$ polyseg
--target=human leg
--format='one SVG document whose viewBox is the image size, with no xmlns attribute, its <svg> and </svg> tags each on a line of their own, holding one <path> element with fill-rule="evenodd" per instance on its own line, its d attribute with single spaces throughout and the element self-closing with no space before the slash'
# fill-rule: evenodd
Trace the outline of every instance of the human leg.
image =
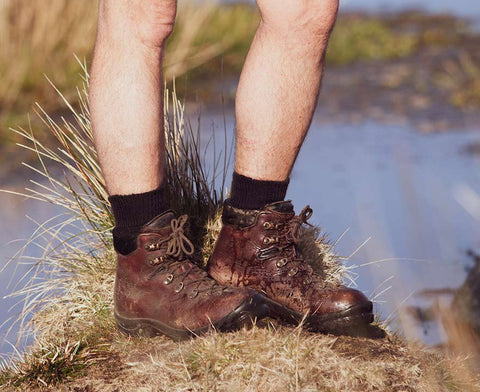
<svg viewBox="0 0 480 392">
<path fill-rule="evenodd" d="M 371 302 L 359 291 L 330 285 L 306 263 L 298 249 L 300 227 L 312 215 L 309 207 L 296 217 L 290 202 L 283 202 L 291 170 L 311 122 L 319 91 L 325 52 L 338 8 L 338 0 L 286 0 L 281 2 L 274 0 L 257 0 L 262 19 L 248 55 L 239 83 L 236 106 L 237 126 L 236 160 L 231 197 L 225 204 L 222 218 L 223 226 L 213 254 L 209 262 L 209 272 L 217 281 L 228 285 L 249 287 L 266 294 L 279 317 L 298 321 L 305 316 L 307 324 L 317 331 L 341 333 L 353 326 L 370 323 L 373 319 Z"/>
<path fill-rule="evenodd" d="M 109 194 L 114 195 L 136 194 L 153 190 L 159 187 L 163 178 L 164 152 L 163 129 L 162 74 L 161 61 L 166 40 L 172 31 L 176 12 L 176 0 L 145 1 L 137 0 L 101 0 L 99 7 L 99 19 L 97 37 L 91 71 L 90 96 L 91 112 L 96 146 Z"/>
<path fill-rule="evenodd" d="M 175 339 L 179 339 L 203 332 L 213 326 L 221 331 L 238 328 L 250 319 L 264 316 L 266 309 L 261 296 L 248 289 L 231 289 L 219 285 L 191 261 L 193 246 L 186 236 L 186 216 L 176 217 L 169 211 L 163 198 L 164 143 L 161 63 L 166 39 L 172 31 L 176 10 L 176 0 L 100 0 L 98 31 L 91 73 L 90 104 L 96 145 L 116 223 L 113 235 L 117 261 L 114 299 L 116 320 L 122 330 L 132 334 L 165 334 Z"/>
<path fill-rule="evenodd" d="M 236 99 L 237 135 L 235 169 L 237 173 L 259 180 L 282 181 L 287 179 L 310 124 L 316 104 L 322 75 L 324 56 L 330 33 L 333 27 L 338 7 L 338 0 L 287 0 L 280 2 L 276 0 L 257 0 L 261 15 L 261 21 L 247 57 L 239 82 Z"/>
<path fill-rule="evenodd" d="M 135 238 L 141 226 L 166 210 L 162 186 L 164 163 L 164 150 L 162 76 L 161 62 L 166 41 L 173 29 L 176 11 L 176 0 L 143 1 L 139 0 L 100 0 L 97 36 L 91 69 L 90 92 L 89 96 L 95 143 L 115 218 L 114 241 L 115 247 L 125 253 L 135 247 Z"/>
<path fill-rule="evenodd" d="M 261 21 L 247 57 L 240 79 L 236 99 L 236 119 L 237 117 L 235 170 L 231 190 L 231 205 L 238 208 L 259 208 L 266 204 L 284 199 L 290 173 L 311 122 L 317 99 L 322 75 L 324 58 L 329 36 L 335 20 L 338 6 L 338 0 L 319 1 L 309 0 L 280 2 L 273 0 L 257 0 L 261 15 Z"/>
</svg>

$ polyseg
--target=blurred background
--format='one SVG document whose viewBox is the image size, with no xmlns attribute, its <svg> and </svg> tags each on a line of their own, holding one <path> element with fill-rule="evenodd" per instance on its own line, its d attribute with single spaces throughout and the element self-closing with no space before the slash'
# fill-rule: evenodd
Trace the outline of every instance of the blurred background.
<svg viewBox="0 0 480 392">
<path fill-rule="evenodd" d="M 462 327 L 480 331 L 480 235 L 480 114 L 480 1 L 342 0 L 340 15 L 330 43 L 322 91 L 313 123 L 294 170 L 288 197 L 292 199 L 298 211 L 307 203 L 315 210 L 312 221 L 328 234 L 340 255 L 351 258 L 345 261 L 356 277 L 355 284 L 375 300 L 378 313 L 409 340 L 419 340 L 431 345 L 444 345 L 452 340 L 454 322 L 446 320 L 452 313 L 452 303 Z M 54 147 L 55 143 L 35 114 L 37 101 L 55 119 L 68 118 L 68 110 L 48 81 L 47 76 L 73 105 L 78 105 L 76 88 L 83 83 L 82 66 L 88 67 L 94 42 L 96 25 L 96 0 L 0 0 L 0 188 L 15 192 L 23 190 L 36 175 L 21 166 L 35 157 L 15 144 L 21 140 L 9 128 L 31 128 L 39 140 Z M 186 110 L 193 120 L 200 119 L 201 134 L 208 140 L 212 132 L 222 135 L 225 129 L 231 142 L 234 128 L 233 105 L 238 76 L 259 19 L 253 2 L 196 2 L 181 0 L 177 24 L 168 46 L 165 61 L 165 74 L 169 87 L 175 77 L 177 93 L 186 101 Z M 8 297 L 19 285 L 30 264 L 41 257 L 43 247 L 31 245 L 24 252 L 25 258 L 6 264 L 41 223 L 62 213 L 62 207 L 44 204 L 0 192 L 0 258 L 4 269 L 0 277 L 0 323 L 7 322 L 0 329 L 0 354 L 12 351 L 15 345 L 16 328 L 7 334 L 8 320 L 20 312 L 19 298 Z"/>
</svg>

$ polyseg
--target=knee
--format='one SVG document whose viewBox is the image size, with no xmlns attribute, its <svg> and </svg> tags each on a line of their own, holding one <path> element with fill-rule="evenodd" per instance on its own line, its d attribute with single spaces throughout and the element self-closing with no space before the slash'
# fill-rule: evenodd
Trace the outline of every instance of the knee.
<svg viewBox="0 0 480 392">
<path fill-rule="evenodd" d="M 335 22 L 338 10 L 339 0 L 257 0 L 262 18 L 262 23 L 267 27 L 281 34 L 291 36 L 300 35 L 304 37 L 315 37 L 328 39 Z"/>
<path fill-rule="evenodd" d="M 139 40 L 144 44 L 151 47 L 158 47 L 162 46 L 173 30 L 176 13 L 177 0 L 101 0 L 99 6 L 99 16 L 98 27 L 99 33 L 106 32 L 105 35 L 122 40 Z"/>
</svg>

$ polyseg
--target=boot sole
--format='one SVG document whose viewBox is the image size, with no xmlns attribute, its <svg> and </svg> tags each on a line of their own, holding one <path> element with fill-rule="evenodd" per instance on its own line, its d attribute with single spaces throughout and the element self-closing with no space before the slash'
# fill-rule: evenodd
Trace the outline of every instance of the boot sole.
<svg viewBox="0 0 480 392">
<path fill-rule="evenodd" d="M 364 334 L 364 330 L 374 319 L 372 302 L 368 301 L 354 305 L 340 312 L 326 314 L 322 315 L 310 314 L 304 315 L 295 311 L 268 298 L 265 299 L 270 309 L 271 317 L 279 319 L 289 324 L 298 324 L 302 322 L 306 329 L 314 332 L 329 333 L 339 335 L 347 334 L 354 335 Z"/>
<path fill-rule="evenodd" d="M 209 325 L 194 330 L 184 329 L 179 329 L 168 325 L 158 320 L 145 318 L 128 318 L 120 316 L 115 310 L 115 317 L 118 328 L 124 333 L 131 336 L 135 336 L 152 337 L 160 335 L 164 335 L 176 341 L 184 340 L 204 334 L 213 329 L 225 332 L 237 330 L 245 326 L 250 326 L 254 324 L 256 320 L 259 320 L 269 315 L 269 309 L 264 296 L 260 294 L 256 294 L 246 300 L 233 311 L 221 319 Z"/>
</svg>

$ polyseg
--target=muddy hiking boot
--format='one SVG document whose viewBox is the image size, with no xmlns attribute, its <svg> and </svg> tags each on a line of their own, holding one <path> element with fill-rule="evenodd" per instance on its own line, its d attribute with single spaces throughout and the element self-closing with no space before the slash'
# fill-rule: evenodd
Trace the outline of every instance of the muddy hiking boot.
<svg viewBox="0 0 480 392">
<path fill-rule="evenodd" d="M 291 202 L 280 202 L 267 205 L 263 210 L 242 210 L 229 206 L 227 201 L 224 207 L 222 218 L 223 224 L 215 249 L 209 261 L 208 270 L 211 276 L 221 284 L 237 287 L 247 287 L 264 294 L 267 298 L 273 316 L 290 323 L 297 323 L 303 320 L 306 326 L 313 331 L 338 334 L 356 334 L 355 330 L 359 330 L 373 321 L 372 304 L 361 292 L 346 287 L 328 284 L 303 258 L 297 247 L 302 225 L 306 224 L 313 212 L 308 206 L 296 217 Z"/>
<path fill-rule="evenodd" d="M 175 340 L 179 340 L 204 333 L 212 328 L 222 331 L 236 330 L 256 319 L 264 318 L 268 310 L 262 296 L 252 290 L 244 288 L 235 288 L 222 286 L 209 277 L 205 272 L 190 260 L 195 248 L 183 232 L 188 218 L 184 215 L 176 219 L 170 210 L 143 226 L 137 238 L 137 249 L 127 255 L 117 254 L 117 265 L 114 298 L 115 317 L 119 328 L 130 335 L 154 336 L 162 333 Z"/>
</svg>

